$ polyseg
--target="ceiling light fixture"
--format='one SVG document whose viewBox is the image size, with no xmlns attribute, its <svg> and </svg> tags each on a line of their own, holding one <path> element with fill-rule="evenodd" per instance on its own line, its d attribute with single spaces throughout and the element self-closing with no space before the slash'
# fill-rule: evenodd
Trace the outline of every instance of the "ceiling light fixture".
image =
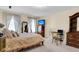
<svg viewBox="0 0 79 59">
<path fill-rule="evenodd" d="M 11 7 L 13 6 L 9 6 L 9 9 L 13 8 Z"/>
</svg>

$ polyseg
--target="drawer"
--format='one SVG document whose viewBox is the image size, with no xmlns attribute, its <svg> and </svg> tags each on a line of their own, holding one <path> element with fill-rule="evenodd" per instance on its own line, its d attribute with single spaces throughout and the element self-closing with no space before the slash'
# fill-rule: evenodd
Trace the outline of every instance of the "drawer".
<svg viewBox="0 0 79 59">
<path fill-rule="evenodd" d="M 78 36 L 70 37 L 68 35 L 67 39 L 70 40 L 79 40 L 79 37 Z"/>
<path fill-rule="evenodd" d="M 68 42 L 68 45 L 74 47 L 79 48 L 79 44 L 74 43 L 70 42 Z"/>
<path fill-rule="evenodd" d="M 79 38 L 79 35 L 69 35 L 66 37 L 71 38 Z"/>
<path fill-rule="evenodd" d="M 77 38 L 71 37 L 67 37 L 67 40 L 77 40 Z"/>
<path fill-rule="evenodd" d="M 79 33 L 70 33 L 66 35 L 73 37 L 71 36 L 79 36 Z"/>
<path fill-rule="evenodd" d="M 71 42 L 77 44 L 79 44 L 79 41 L 75 40 L 69 40 L 66 42 Z"/>
<path fill-rule="evenodd" d="M 79 35 L 76 35 L 73 37 L 78 39 L 79 37 Z"/>
</svg>

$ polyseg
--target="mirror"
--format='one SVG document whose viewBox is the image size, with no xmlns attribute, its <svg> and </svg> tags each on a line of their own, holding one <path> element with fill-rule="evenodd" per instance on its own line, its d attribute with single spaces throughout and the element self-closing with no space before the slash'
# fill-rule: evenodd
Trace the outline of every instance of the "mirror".
<svg viewBox="0 0 79 59">
<path fill-rule="evenodd" d="M 25 21 L 23 21 L 22 24 L 22 34 L 24 32 L 28 32 L 28 23 Z"/>
</svg>

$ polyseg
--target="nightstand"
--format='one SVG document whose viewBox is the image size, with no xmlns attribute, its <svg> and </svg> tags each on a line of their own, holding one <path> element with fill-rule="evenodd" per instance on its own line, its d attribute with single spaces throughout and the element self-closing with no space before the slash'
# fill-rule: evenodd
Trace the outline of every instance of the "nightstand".
<svg viewBox="0 0 79 59">
<path fill-rule="evenodd" d="M 5 50 L 6 40 L 4 39 L 7 39 L 3 36 L 1 37 L 0 38 L 0 52 L 6 51 Z"/>
</svg>

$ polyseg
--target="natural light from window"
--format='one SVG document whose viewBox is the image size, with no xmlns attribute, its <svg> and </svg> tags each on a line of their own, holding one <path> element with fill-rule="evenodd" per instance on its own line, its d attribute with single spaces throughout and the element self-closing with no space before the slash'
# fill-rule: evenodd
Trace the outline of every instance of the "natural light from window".
<svg viewBox="0 0 79 59">
<path fill-rule="evenodd" d="M 14 20 L 14 16 L 12 16 L 9 26 L 9 28 L 8 29 L 12 31 L 15 31 L 15 27 Z"/>
<path fill-rule="evenodd" d="M 35 20 L 33 18 L 32 23 L 32 33 L 35 33 Z"/>
</svg>

